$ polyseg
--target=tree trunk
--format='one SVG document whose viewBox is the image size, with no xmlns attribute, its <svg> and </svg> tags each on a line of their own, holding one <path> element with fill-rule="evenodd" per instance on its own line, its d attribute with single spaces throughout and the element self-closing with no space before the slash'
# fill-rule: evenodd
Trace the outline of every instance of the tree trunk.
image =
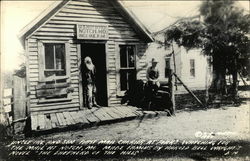
<svg viewBox="0 0 250 161">
<path fill-rule="evenodd" d="M 239 59 L 235 58 L 234 61 L 233 67 L 234 66 L 232 73 L 233 80 L 232 89 L 232 93 L 233 99 L 235 99 L 236 101 L 238 94 L 238 67 L 237 69 L 238 65 L 238 62 L 237 64 L 238 60 Z"/>
<path fill-rule="evenodd" d="M 212 95 L 213 99 L 218 100 L 222 99 L 223 95 L 227 94 L 226 93 L 226 78 L 225 80 L 226 74 L 225 59 L 222 59 L 214 56 L 213 59 L 213 77 L 212 84 L 210 88 L 210 91 Z"/>
</svg>

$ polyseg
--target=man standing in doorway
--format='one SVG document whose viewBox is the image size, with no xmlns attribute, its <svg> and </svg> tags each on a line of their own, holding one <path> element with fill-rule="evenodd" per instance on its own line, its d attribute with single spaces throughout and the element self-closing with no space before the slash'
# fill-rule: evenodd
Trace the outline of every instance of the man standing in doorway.
<svg viewBox="0 0 250 161">
<path fill-rule="evenodd" d="M 94 64 L 93 64 L 91 59 L 88 55 L 84 60 L 84 64 L 82 70 L 82 76 L 84 92 L 84 105 L 88 105 L 87 106 L 90 110 L 93 107 L 101 107 L 97 104 L 96 99 L 96 70 Z"/>
</svg>

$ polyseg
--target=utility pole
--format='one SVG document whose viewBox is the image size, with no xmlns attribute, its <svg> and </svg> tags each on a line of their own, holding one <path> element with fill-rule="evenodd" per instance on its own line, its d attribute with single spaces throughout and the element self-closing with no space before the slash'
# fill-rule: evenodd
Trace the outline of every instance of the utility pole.
<svg viewBox="0 0 250 161">
<path fill-rule="evenodd" d="M 174 73 L 176 73 L 176 64 L 175 55 L 173 43 L 172 41 L 172 52 L 173 56 L 174 68 Z M 175 77 L 175 84 L 174 82 L 176 90 L 177 90 L 177 80 Z M 173 80 L 172 79 L 172 81 L 173 81 Z"/>
</svg>

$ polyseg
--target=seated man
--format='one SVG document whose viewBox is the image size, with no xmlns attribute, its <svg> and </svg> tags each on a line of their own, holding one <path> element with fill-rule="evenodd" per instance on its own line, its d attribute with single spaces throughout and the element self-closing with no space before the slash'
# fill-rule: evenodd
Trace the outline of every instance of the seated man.
<svg viewBox="0 0 250 161">
<path fill-rule="evenodd" d="M 153 58 L 151 62 L 152 64 L 152 66 L 147 69 L 147 74 L 146 76 L 148 80 L 148 86 L 152 88 L 153 90 L 157 91 L 157 90 L 160 86 L 159 79 L 158 81 L 159 75 L 159 71 L 157 67 L 158 61 L 157 61 Z"/>
<path fill-rule="evenodd" d="M 151 65 L 147 70 L 146 76 L 148 80 L 147 84 L 146 93 L 146 100 L 148 104 L 148 109 L 150 109 L 152 101 L 152 99 L 156 94 L 157 91 L 160 86 L 159 79 L 158 80 L 159 76 L 159 71 L 157 67 L 157 65 L 158 61 L 157 61 L 153 58 L 151 62 L 152 63 L 152 67 Z"/>
</svg>

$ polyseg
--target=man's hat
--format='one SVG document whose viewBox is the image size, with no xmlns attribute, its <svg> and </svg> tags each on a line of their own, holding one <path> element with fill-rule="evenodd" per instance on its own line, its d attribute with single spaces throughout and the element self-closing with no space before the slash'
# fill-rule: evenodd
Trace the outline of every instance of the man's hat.
<svg viewBox="0 0 250 161">
<path fill-rule="evenodd" d="M 158 61 L 154 58 L 153 57 L 151 62 L 154 63 L 158 63 Z"/>
</svg>

